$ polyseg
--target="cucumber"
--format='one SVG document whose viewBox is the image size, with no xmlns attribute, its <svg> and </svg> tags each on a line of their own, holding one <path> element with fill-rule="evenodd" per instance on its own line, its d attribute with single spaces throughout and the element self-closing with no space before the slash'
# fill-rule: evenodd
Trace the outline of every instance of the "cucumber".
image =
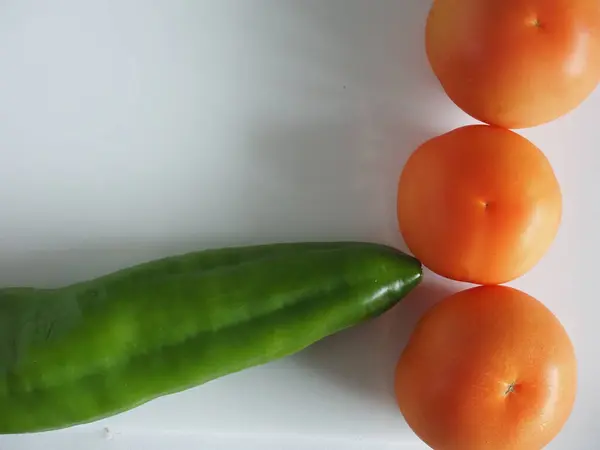
<svg viewBox="0 0 600 450">
<path fill-rule="evenodd" d="M 329 335 L 379 315 L 391 308 L 422 280 L 421 262 L 395 249 L 378 244 L 355 242 L 328 243 L 292 243 L 209 250 L 171 257 L 142 264 L 91 280 L 57 289 L 9 288 L 0 290 L 0 434 L 25 433 L 57 429 L 90 422 L 129 410 L 158 397 L 188 389 L 219 377 L 290 355 Z"/>
</svg>

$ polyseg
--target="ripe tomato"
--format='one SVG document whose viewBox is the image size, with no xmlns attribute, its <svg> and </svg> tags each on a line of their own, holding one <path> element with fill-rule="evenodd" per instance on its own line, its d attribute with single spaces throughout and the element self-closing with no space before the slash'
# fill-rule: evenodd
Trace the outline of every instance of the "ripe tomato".
<svg viewBox="0 0 600 450">
<path fill-rule="evenodd" d="M 401 174 L 398 190 L 398 218 L 401 232 L 408 247 L 423 264 L 436 273 L 451 279 L 479 284 L 501 284 L 519 277 L 531 269 L 544 255 L 553 241 L 558 230 L 562 213 L 562 198 L 560 188 L 552 168 L 544 154 L 528 140 L 509 130 L 485 125 L 474 125 L 460 128 L 430 140 L 417 149 L 410 157 Z"/>
<path fill-rule="evenodd" d="M 515 289 L 499 286 L 486 286 L 463 291 L 449 297 L 430 310 L 419 323 L 398 362 L 395 381 L 398 404 L 408 424 L 425 443 L 437 450 L 539 450 L 548 444 L 560 431 L 571 413 L 576 393 L 577 365 L 573 347 L 565 330 L 555 316 L 537 300 Z"/>
<path fill-rule="evenodd" d="M 522 128 L 538 125 L 556 119 L 578 106 L 594 89 L 600 79 L 600 2 L 596 0 L 435 0 L 427 21 L 426 34 L 426 49 L 431 66 L 450 98 L 467 113 L 483 122 L 508 128 Z"/>
</svg>

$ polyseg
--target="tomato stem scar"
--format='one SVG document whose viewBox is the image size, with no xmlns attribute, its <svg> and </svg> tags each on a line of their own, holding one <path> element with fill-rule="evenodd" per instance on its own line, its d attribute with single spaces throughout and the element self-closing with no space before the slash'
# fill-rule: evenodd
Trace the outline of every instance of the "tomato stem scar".
<svg viewBox="0 0 600 450">
<path fill-rule="evenodd" d="M 507 388 L 504 394 L 506 396 L 507 396 L 515 392 L 517 387 L 516 382 L 510 382 L 512 383 L 508 384 Z"/>
</svg>

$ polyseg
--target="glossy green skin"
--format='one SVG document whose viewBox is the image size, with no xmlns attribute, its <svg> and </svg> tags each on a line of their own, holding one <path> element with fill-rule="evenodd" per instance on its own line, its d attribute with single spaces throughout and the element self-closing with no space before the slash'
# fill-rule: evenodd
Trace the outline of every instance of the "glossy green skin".
<svg viewBox="0 0 600 450">
<path fill-rule="evenodd" d="M 374 244 L 341 242 L 281 244 L 204 251 L 150 262 L 90 281 L 54 290 L 41 290 L 24 288 L 0 290 L 0 433 L 22 433 L 49 430 L 89 422 L 128 410 L 157 397 L 191 388 L 216 378 L 292 354 L 327 336 L 381 314 L 393 306 L 422 280 L 421 264 L 413 258 L 391 248 Z"/>
</svg>

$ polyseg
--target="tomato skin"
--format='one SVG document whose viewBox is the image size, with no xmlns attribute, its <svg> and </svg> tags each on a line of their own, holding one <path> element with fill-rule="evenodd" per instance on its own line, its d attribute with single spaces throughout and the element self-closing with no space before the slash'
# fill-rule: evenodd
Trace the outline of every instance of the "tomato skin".
<svg viewBox="0 0 600 450">
<path fill-rule="evenodd" d="M 411 154 L 401 174 L 398 184 L 397 209 L 399 228 L 407 247 L 427 268 L 440 275 L 454 280 L 487 285 L 502 284 L 520 277 L 537 265 L 550 248 L 558 232 L 562 218 L 562 195 L 559 183 L 549 161 L 541 150 L 525 138 L 510 130 L 486 125 L 471 125 L 456 129 L 426 141 Z"/>
<path fill-rule="evenodd" d="M 549 122 L 562 116 L 579 106 L 592 92 L 600 82 L 600 3 L 596 0 L 435 0 L 428 17 L 426 29 L 426 51 L 432 68 L 449 97 L 468 114 L 485 123 L 513 129 L 530 127 Z"/>
<path fill-rule="evenodd" d="M 565 330 L 556 317 L 539 301 L 518 290 L 501 286 L 485 286 L 462 291 L 447 298 L 428 312 L 418 324 L 398 362 L 395 387 L 398 404 L 408 424 L 423 441 L 436 450 L 541 450 L 562 430 L 572 410 L 577 390 L 577 364 L 573 346 Z"/>
</svg>

